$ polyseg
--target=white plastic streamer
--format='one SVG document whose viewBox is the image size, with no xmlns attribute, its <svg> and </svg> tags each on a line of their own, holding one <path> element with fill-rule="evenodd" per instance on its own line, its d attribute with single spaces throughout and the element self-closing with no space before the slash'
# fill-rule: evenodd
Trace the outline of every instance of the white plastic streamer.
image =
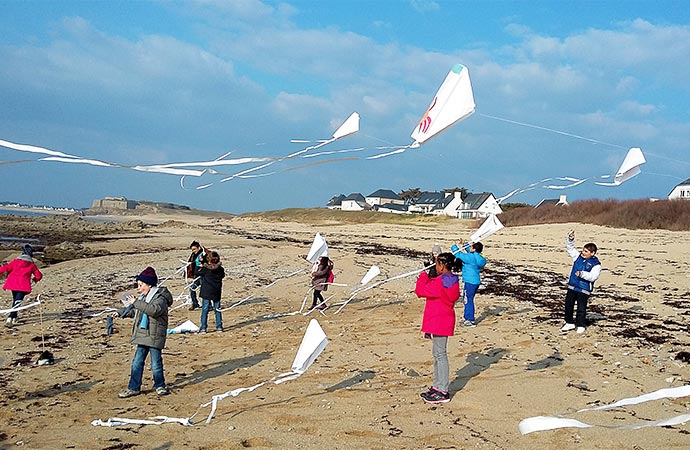
<svg viewBox="0 0 690 450">
<path fill-rule="evenodd" d="M 0 310 L 0 314 L 9 314 L 13 312 L 16 312 L 28 309 L 36 306 L 40 304 L 41 303 L 40 299 L 40 295 L 39 295 L 36 302 L 29 304 L 13 308 L 8 309 Z"/>
<path fill-rule="evenodd" d="M 323 330 L 316 319 L 311 319 L 297 352 L 290 371 L 276 376 L 267 381 L 259 383 L 249 387 L 239 388 L 220 394 L 212 396 L 211 401 L 201 404 L 197 410 L 192 416 L 185 418 L 173 418 L 166 416 L 158 416 L 148 419 L 109 418 L 106 422 L 99 419 L 91 421 L 93 426 L 101 426 L 112 427 L 131 424 L 144 425 L 160 425 L 166 423 L 177 423 L 187 426 L 193 426 L 192 420 L 202 409 L 210 406 L 211 410 L 205 422 L 209 424 L 216 411 L 219 402 L 228 397 L 235 397 L 244 392 L 250 392 L 268 383 L 279 384 L 298 378 L 308 369 L 322 352 L 328 344 L 328 340 Z"/>
<path fill-rule="evenodd" d="M 574 419 L 563 417 L 538 416 L 525 419 L 520 422 L 518 427 L 521 434 L 527 434 L 538 431 L 544 431 L 553 429 L 574 427 L 579 428 L 589 428 L 595 426 L 612 429 L 625 429 L 630 430 L 656 426 L 669 426 L 687 423 L 690 421 L 690 414 L 683 414 L 671 418 L 628 425 L 613 426 L 601 425 L 591 425 Z M 673 399 L 690 396 L 690 385 L 679 387 L 661 389 L 650 393 L 631 398 L 625 398 L 614 403 L 593 408 L 589 408 L 578 410 L 578 412 L 594 411 L 605 410 L 625 406 L 634 405 L 645 402 L 667 398 Z"/>
</svg>

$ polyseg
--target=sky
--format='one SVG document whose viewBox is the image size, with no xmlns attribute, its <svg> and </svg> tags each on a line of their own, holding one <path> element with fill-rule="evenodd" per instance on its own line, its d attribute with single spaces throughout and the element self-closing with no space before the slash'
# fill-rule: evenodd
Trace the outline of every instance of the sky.
<svg viewBox="0 0 690 450">
<path fill-rule="evenodd" d="M 316 1 L 19 1 L 0 0 L 0 139 L 126 166 L 210 161 L 231 152 L 227 158 L 280 158 L 311 145 L 290 140 L 325 140 L 355 110 L 361 117 L 359 132 L 312 151 L 363 150 L 334 156 L 284 160 L 252 173 L 266 176 L 219 182 L 222 178 L 259 164 L 218 167 L 219 173 L 189 178 L 127 169 L 38 160 L 44 156 L 0 147 L 1 201 L 79 208 L 89 207 L 94 199 L 109 196 L 180 204 L 201 209 L 237 213 L 299 207 L 323 207 L 333 195 L 417 188 L 430 191 L 459 187 L 500 196 L 543 179 L 555 177 L 587 178 L 615 174 L 630 147 L 640 147 L 647 158 L 640 175 L 616 187 L 604 187 L 589 181 L 564 191 L 538 187 L 506 200 L 531 204 L 566 193 L 569 201 L 599 198 L 665 198 L 676 184 L 690 177 L 690 11 L 686 1 L 444 1 L 440 0 Z M 411 144 L 410 135 L 452 66 L 459 62 L 469 69 L 476 106 L 474 114 L 415 149 L 385 158 L 367 160 L 379 147 Z"/>
</svg>

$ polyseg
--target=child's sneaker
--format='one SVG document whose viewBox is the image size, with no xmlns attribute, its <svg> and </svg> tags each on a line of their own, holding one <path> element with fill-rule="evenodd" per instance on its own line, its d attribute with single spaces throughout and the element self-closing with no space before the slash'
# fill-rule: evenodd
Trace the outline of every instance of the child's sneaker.
<svg viewBox="0 0 690 450">
<path fill-rule="evenodd" d="M 565 323 L 560 330 L 561 331 L 566 332 L 572 330 L 576 328 L 574 324 L 570 323 Z"/>
<path fill-rule="evenodd" d="M 217 327 L 219 328 L 216 328 L 216 332 L 222 332 L 225 330 L 221 327 Z"/>
<path fill-rule="evenodd" d="M 476 327 L 476 324 L 472 321 L 468 320 L 464 320 L 461 325 L 464 328 L 469 328 Z"/>
<path fill-rule="evenodd" d="M 450 401 L 450 396 L 448 392 L 444 393 L 434 388 L 432 388 L 428 394 L 424 395 L 420 395 L 425 402 L 433 404 L 442 403 L 446 403 Z"/>
</svg>

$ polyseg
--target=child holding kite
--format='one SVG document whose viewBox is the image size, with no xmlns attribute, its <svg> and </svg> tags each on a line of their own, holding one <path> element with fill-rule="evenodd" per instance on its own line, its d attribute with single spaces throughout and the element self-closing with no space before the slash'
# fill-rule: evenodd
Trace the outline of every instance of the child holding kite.
<svg viewBox="0 0 690 450">
<path fill-rule="evenodd" d="M 7 278 L 2 288 L 11 291 L 13 298 L 13 308 L 19 307 L 25 296 L 31 292 L 32 275 L 35 283 L 41 280 L 42 274 L 32 259 L 33 253 L 33 249 L 30 244 L 25 244 L 22 248 L 22 254 L 11 262 L 0 267 L 0 273 L 8 272 Z M 18 316 L 18 312 L 12 311 L 6 321 L 8 326 L 12 326 L 16 323 Z"/>
<path fill-rule="evenodd" d="M 334 264 L 327 256 L 321 256 L 318 261 L 318 265 L 314 269 L 311 274 L 313 291 L 313 302 L 310 309 L 314 309 L 318 306 L 319 309 L 326 309 L 326 304 L 321 292 L 327 290 L 329 281 L 331 278 L 332 271 Z"/>
<path fill-rule="evenodd" d="M 164 378 L 162 352 L 166 342 L 168 322 L 168 308 L 173 302 L 173 296 L 166 287 L 158 286 L 158 277 L 153 267 L 147 267 L 136 279 L 139 296 L 135 298 L 132 294 L 126 298 L 126 307 L 115 313 L 121 317 L 134 317 L 131 342 L 137 346 L 131 365 L 131 372 L 127 390 L 118 394 L 120 398 L 127 398 L 141 394 L 141 388 L 145 361 L 149 353 L 151 354 L 151 368 L 153 373 L 155 393 L 160 396 L 169 394 Z"/>
<path fill-rule="evenodd" d="M 200 306 L 198 302 L 196 290 L 200 284 L 198 277 L 198 269 L 206 262 L 206 249 L 196 240 L 190 244 L 191 253 L 188 259 L 186 270 L 186 278 L 193 280 L 189 288 L 190 298 L 192 303 L 189 309 L 191 311 L 199 308 Z"/>
<path fill-rule="evenodd" d="M 428 391 L 420 394 L 423 400 L 428 403 L 445 403 L 450 401 L 449 388 L 449 367 L 447 353 L 447 345 L 448 337 L 454 335 L 455 321 L 454 305 L 460 296 L 459 277 L 452 272 L 458 270 L 459 262 L 452 253 L 441 253 L 436 258 L 435 266 L 437 277 L 431 277 L 424 270 L 419 276 L 416 283 L 415 292 L 418 297 L 427 297 L 422 322 L 421 332 L 425 333 L 425 337 L 433 340 L 432 349 L 434 364 L 433 384 Z"/>
<path fill-rule="evenodd" d="M 566 250 L 574 262 L 571 271 L 568 283 L 568 288 L 565 300 L 565 323 L 560 331 L 569 331 L 577 327 L 576 333 L 585 333 L 586 321 L 585 323 L 587 302 L 594 288 L 594 283 L 600 275 L 602 267 L 600 262 L 596 256 L 597 250 L 597 246 L 593 243 L 587 243 L 579 253 L 575 248 L 575 233 L 572 229 L 568 235 L 566 241 Z M 573 319 L 575 302 L 577 305 L 577 312 L 574 321 Z"/>
<path fill-rule="evenodd" d="M 207 325 L 207 319 L 209 311 L 212 305 L 215 315 L 216 332 L 223 332 L 222 314 L 220 310 L 220 303 L 222 292 L 222 281 L 225 275 L 224 269 L 221 264 L 219 254 L 215 251 L 210 251 L 209 262 L 200 267 L 198 273 L 201 282 L 200 295 L 202 302 L 202 308 L 200 322 L 200 333 L 206 333 Z"/>
<path fill-rule="evenodd" d="M 462 271 L 462 279 L 464 283 L 464 311 L 463 315 L 464 319 L 462 326 L 467 328 L 475 326 L 475 310 L 474 299 L 481 282 L 480 272 L 485 266 L 487 262 L 486 258 L 482 254 L 483 248 L 483 244 L 479 242 L 468 244 L 461 238 L 459 247 L 455 244 L 451 248 L 452 253 L 463 262 Z"/>
</svg>

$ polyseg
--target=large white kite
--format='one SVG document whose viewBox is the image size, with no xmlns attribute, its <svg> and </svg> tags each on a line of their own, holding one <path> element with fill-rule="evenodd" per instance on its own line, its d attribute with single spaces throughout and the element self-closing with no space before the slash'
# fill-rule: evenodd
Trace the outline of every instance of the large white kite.
<svg viewBox="0 0 690 450">
<path fill-rule="evenodd" d="M 394 150 L 368 157 L 367 159 L 376 159 L 401 153 L 410 148 L 418 148 L 424 143 L 458 122 L 470 116 L 476 109 L 468 68 L 461 64 L 455 64 L 450 71 L 436 93 L 427 109 L 410 136 L 415 141 L 410 145 L 398 147 Z"/>
</svg>

